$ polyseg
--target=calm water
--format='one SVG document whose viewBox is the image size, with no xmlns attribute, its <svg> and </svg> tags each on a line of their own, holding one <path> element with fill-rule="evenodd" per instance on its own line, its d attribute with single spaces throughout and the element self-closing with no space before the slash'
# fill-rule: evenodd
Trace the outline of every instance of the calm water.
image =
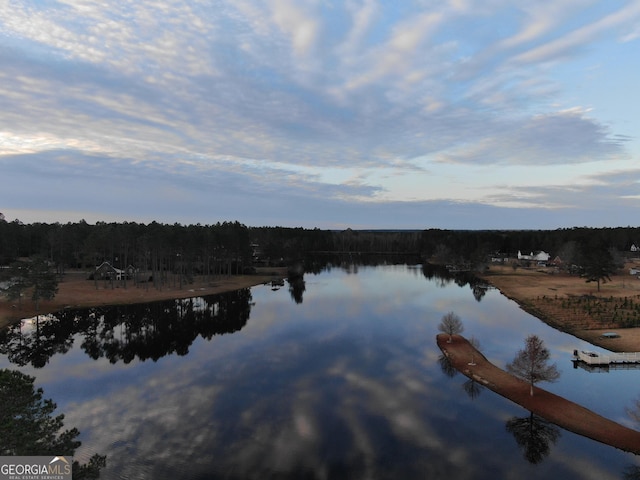
<svg viewBox="0 0 640 480">
<path fill-rule="evenodd" d="M 640 397 L 640 370 L 615 370 L 597 374 L 573 367 L 570 356 L 574 348 L 591 348 L 587 343 L 552 329 L 526 313 L 495 290 L 482 291 L 439 278 L 426 278 L 420 266 L 338 268 L 305 277 L 292 294 L 288 285 L 274 292 L 269 285 L 213 297 L 100 310 L 67 312 L 42 325 L 36 342 L 27 326 L 4 344 L 0 367 L 13 368 L 36 377 L 36 383 L 65 415 L 65 428 L 78 427 L 82 444 L 75 457 L 84 462 L 95 452 L 108 456 L 102 479 L 311 478 L 357 478 L 536 479 L 619 479 L 640 468 L 640 458 L 535 420 L 534 427 L 548 435 L 522 449 L 532 430 L 529 412 L 489 391 L 468 383 L 463 375 L 448 375 L 435 342 L 438 322 L 450 310 L 462 317 L 467 337 L 475 336 L 488 359 L 502 367 L 513 358 L 529 333 L 542 337 L 563 375 L 557 383 L 540 385 L 614 420 L 635 427 L 627 412 Z"/>
</svg>

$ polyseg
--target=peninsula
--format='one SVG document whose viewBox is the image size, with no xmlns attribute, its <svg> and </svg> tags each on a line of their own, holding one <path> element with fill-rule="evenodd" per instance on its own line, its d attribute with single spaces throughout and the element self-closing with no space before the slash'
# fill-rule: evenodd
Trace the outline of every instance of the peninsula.
<svg viewBox="0 0 640 480">
<path fill-rule="evenodd" d="M 535 414 L 565 429 L 619 449 L 640 455 L 640 432 L 626 427 L 603 417 L 573 402 L 538 387 L 534 387 L 534 396 L 530 395 L 529 384 L 513 376 L 489 362 L 470 342 L 460 335 L 453 335 L 449 344 L 449 335 L 440 334 L 436 337 L 438 345 L 453 367 L 468 377 L 504 397 L 520 405 Z"/>
</svg>

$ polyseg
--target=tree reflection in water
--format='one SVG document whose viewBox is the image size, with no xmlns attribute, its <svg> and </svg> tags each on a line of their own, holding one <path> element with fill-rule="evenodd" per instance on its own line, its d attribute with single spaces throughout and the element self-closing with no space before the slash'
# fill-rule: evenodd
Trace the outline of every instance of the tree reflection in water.
<svg viewBox="0 0 640 480">
<path fill-rule="evenodd" d="M 452 364 L 448 356 L 444 354 L 439 356 L 438 361 L 441 369 L 444 374 L 449 377 L 452 378 L 457 375 L 458 371 Z"/>
<path fill-rule="evenodd" d="M 640 398 L 636 399 L 631 408 L 627 408 L 627 412 L 631 419 L 640 427 Z M 626 480 L 640 480 L 640 466 L 632 465 L 627 467 L 623 473 L 623 478 Z"/>
<path fill-rule="evenodd" d="M 624 470 L 622 479 L 626 480 L 640 480 L 640 466 L 630 465 Z"/>
<path fill-rule="evenodd" d="M 422 272 L 425 278 L 438 281 L 440 287 L 444 288 L 452 282 L 461 287 L 469 286 L 476 301 L 480 302 L 487 292 L 492 287 L 485 281 L 476 276 L 472 271 L 450 271 L 446 266 L 424 263 L 422 266 Z"/>
<path fill-rule="evenodd" d="M 627 408 L 627 412 L 631 419 L 637 423 L 640 427 L 640 398 L 636 400 L 631 408 Z"/>
<path fill-rule="evenodd" d="M 519 446 L 523 449 L 525 459 L 533 464 L 540 463 L 550 452 L 550 445 L 555 444 L 561 434 L 560 428 L 544 419 L 535 415 L 531 412 L 530 416 L 521 418 L 514 417 L 506 422 L 506 430 L 514 436 Z M 480 384 L 470 377 L 463 385 L 463 389 L 471 399 L 476 399 L 480 394 L 484 386 Z M 453 377 L 458 371 L 452 365 L 448 357 L 443 354 L 438 359 L 441 369 L 446 376 Z M 479 343 L 476 339 L 472 337 L 471 342 L 474 347 L 479 350 Z"/>
<path fill-rule="evenodd" d="M 44 318 L 38 318 L 33 325 L 15 324 L 0 334 L 0 350 L 11 362 L 21 366 L 30 364 L 36 368 L 42 368 L 55 353 L 64 353 L 72 348 L 75 336 L 80 336 L 82 348 L 91 359 L 108 358 L 111 363 L 151 360 L 155 361 L 169 354 L 185 355 L 198 336 L 209 340 L 215 335 L 237 332 L 245 326 L 250 315 L 252 297 L 249 288 L 218 295 L 180 299 L 143 304 L 87 309 L 66 309 Z"/>
<path fill-rule="evenodd" d="M 465 391 L 470 398 L 474 400 L 478 397 L 484 388 L 484 386 L 480 384 L 476 381 L 472 379 L 468 379 L 463 385 Z"/>
<path fill-rule="evenodd" d="M 0 371 L 0 402 L 3 406 L 0 412 L 0 456 L 65 456 L 72 457 L 81 444 L 76 438 L 81 434 L 76 428 L 62 431 L 64 415 L 52 416 L 57 406 L 51 399 L 43 399 L 43 389 L 34 387 L 34 378 L 15 370 L 4 369 Z M 72 464 L 72 475 L 74 479 L 97 479 L 102 468 L 106 466 L 106 457 L 95 453 L 86 465 L 74 460 Z"/>
<path fill-rule="evenodd" d="M 297 276 L 288 278 L 289 287 L 289 291 L 292 298 L 296 304 L 303 304 L 303 295 L 306 289 L 306 285 L 303 274 Z"/>
<path fill-rule="evenodd" d="M 462 386 L 469 397 L 474 400 L 477 398 L 485 387 L 470 377 L 469 379 L 464 382 Z M 448 356 L 443 354 L 438 357 L 438 362 L 443 373 L 448 377 L 452 378 L 459 372 L 452 364 Z M 479 341 L 475 337 L 471 337 L 470 342 L 478 351 L 480 347 Z"/>
<path fill-rule="evenodd" d="M 524 458 L 532 464 L 538 464 L 551 452 L 551 444 L 555 444 L 561 435 L 560 428 L 548 421 L 530 412 L 529 416 L 520 418 L 518 417 L 513 417 L 506 422 L 506 430 L 513 435 L 523 452 Z"/>
</svg>

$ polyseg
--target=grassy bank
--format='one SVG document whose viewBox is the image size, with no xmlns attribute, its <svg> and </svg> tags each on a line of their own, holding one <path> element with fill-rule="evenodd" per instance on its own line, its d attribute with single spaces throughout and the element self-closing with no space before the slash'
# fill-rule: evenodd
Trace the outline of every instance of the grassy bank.
<svg viewBox="0 0 640 480">
<path fill-rule="evenodd" d="M 286 268 L 263 268 L 253 275 L 239 275 L 208 277 L 195 277 L 191 283 L 181 285 L 175 281 L 158 288 L 149 283 L 135 285 L 130 281 L 126 286 L 118 282 L 88 281 L 86 272 L 68 272 L 60 283 L 57 295 L 51 301 L 42 301 L 38 312 L 26 294 L 21 302 L 9 301 L 5 298 L 0 299 L 0 329 L 24 318 L 31 318 L 38 314 L 47 314 L 66 308 L 78 308 L 109 305 L 132 304 L 179 298 L 186 298 L 221 293 L 254 286 L 269 282 L 274 278 L 284 278 L 287 273 Z"/>
<path fill-rule="evenodd" d="M 523 309 L 555 328 L 613 351 L 640 351 L 640 282 L 637 278 L 625 273 L 611 277 L 611 281 L 601 284 L 599 292 L 595 283 L 587 283 L 583 277 L 555 272 L 551 269 L 542 268 L 538 269 L 513 268 L 504 266 L 492 266 L 482 277 L 509 298 L 517 302 Z M 620 338 L 614 339 L 601 338 L 603 333 L 612 330 L 620 334 Z"/>
</svg>

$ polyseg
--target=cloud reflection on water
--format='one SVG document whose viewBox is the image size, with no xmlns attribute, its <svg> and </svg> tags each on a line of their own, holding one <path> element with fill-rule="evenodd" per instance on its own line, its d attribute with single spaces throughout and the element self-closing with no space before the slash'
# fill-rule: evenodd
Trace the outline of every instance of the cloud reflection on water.
<svg viewBox="0 0 640 480">
<path fill-rule="evenodd" d="M 450 379 L 441 372 L 435 338 L 442 311 L 460 311 L 468 334 L 478 337 L 497 359 L 511 357 L 514 337 L 520 343 L 524 328 L 547 328 L 492 291 L 478 304 L 469 290 L 452 285 L 444 290 L 412 274 L 386 276 L 383 270 L 363 269 L 348 277 L 349 282 L 363 282 L 357 289 L 361 296 L 333 295 L 344 275 L 322 275 L 332 281 L 307 283 L 304 305 L 293 304 L 286 291 L 252 290 L 255 303 L 250 319 L 238 333 L 193 341 L 186 356 L 169 355 L 154 362 L 116 363 L 109 371 L 103 363 L 77 358 L 85 393 L 64 405 L 67 421 L 83 431 L 83 449 L 105 453 L 110 460 L 103 478 L 196 478 L 203 476 L 229 478 L 260 478 L 269 473 L 290 477 L 333 478 L 337 477 L 454 478 L 590 478 L 584 475 L 598 472 L 600 478 L 619 478 L 621 468 L 602 466 L 620 464 L 623 455 L 589 444 L 564 434 L 535 472 L 522 458 L 516 443 L 503 426 L 510 417 L 524 415 L 520 408 L 489 391 L 472 400 L 464 393 L 462 377 Z M 365 288 L 376 282 L 382 284 L 398 310 L 389 316 L 380 288 Z M 45 367 L 42 378 L 52 378 Z"/>
</svg>

